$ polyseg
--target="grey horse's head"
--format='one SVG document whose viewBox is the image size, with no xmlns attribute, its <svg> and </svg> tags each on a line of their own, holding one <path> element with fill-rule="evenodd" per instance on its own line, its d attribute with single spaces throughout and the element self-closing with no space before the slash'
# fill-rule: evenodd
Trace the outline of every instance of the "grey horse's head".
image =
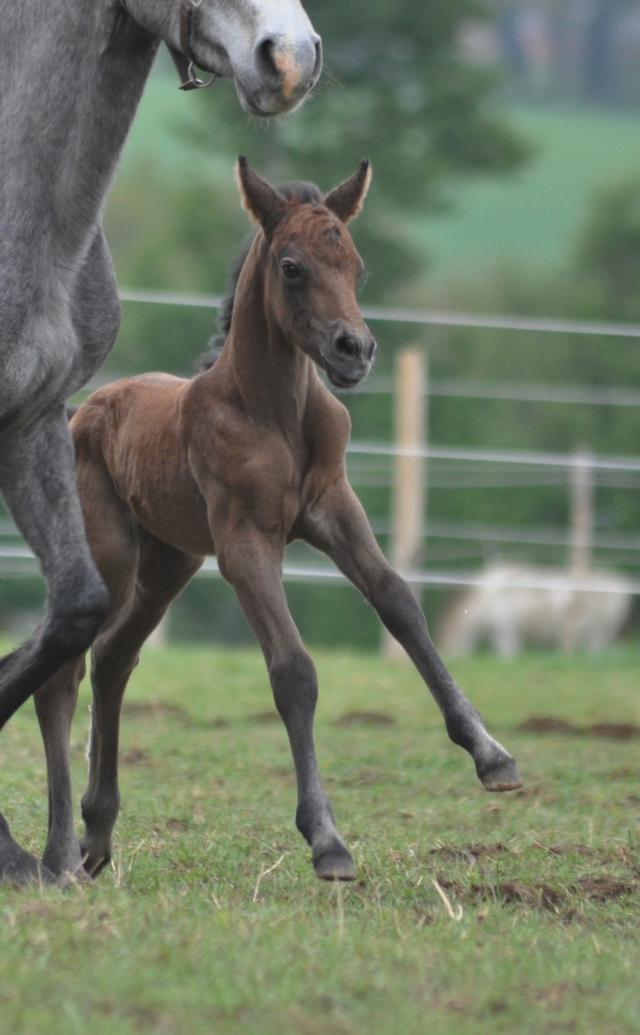
<svg viewBox="0 0 640 1035">
<path fill-rule="evenodd" d="M 321 42 L 299 0 L 178 0 L 124 0 L 125 6 L 134 19 L 151 31 L 158 34 L 172 47 L 183 52 L 201 68 L 217 75 L 233 79 L 242 107 L 253 116 L 268 117 L 296 108 L 318 80 L 322 65 Z M 186 32 L 184 15 L 180 10 L 185 6 L 191 7 Z"/>
</svg>

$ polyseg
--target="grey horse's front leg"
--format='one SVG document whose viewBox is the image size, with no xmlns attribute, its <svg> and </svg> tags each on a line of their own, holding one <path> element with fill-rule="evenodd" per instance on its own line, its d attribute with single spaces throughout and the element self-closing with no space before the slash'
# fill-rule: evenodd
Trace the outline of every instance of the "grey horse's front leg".
<svg viewBox="0 0 640 1035">
<path fill-rule="evenodd" d="M 329 880 L 351 880 L 355 878 L 355 868 L 351 854 L 337 832 L 331 807 L 320 779 L 313 738 L 313 722 L 318 694 L 318 683 L 314 664 L 305 649 L 289 612 L 281 581 L 282 552 L 267 536 L 243 529 L 219 554 L 220 571 L 233 587 L 241 605 L 260 642 L 267 665 L 276 706 L 287 729 L 297 777 L 298 799 L 296 825 L 311 847 L 316 876 Z"/>
<path fill-rule="evenodd" d="M 75 830 L 70 764 L 70 730 L 77 703 L 78 689 L 85 672 L 85 662 L 83 656 L 67 664 L 35 693 L 35 706 L 45 748 L 49 794 L 49 814 L 47 842 L 43 855 L 43 865 L 59 879 L 67 877 L 84 878 L 79 840 Z"/>
<path fill-rule="evenodd" d="M 0 660 L 0 729 L 23 703 L 66 662 L 82 654 L 92 641 L 107 611 L 108 594 L 89 551 L 76 485 L 74 449 L 64 408 L 60 408 L 36 426 L 4 438 L 0 446 L 0 489 L 18 526 L 39 559 L 48 587 L 47 613 L 43 624 L 21 647 Z M 41 877 L 40 864 L 30 855 L 18 849 L 3 821 L 0 825 L 0 876 L 16 881 Z"/>
<path fill-rule="evenodd" d="M 522 783 L 515 761 L 501 745 L 489 735 L 478 712 L 455 682 L 440 658 L 430 638 L 423 613 L 405 582 L 389 565 L 379 549 L 359 501 L 345 480 L 333 485 L 306 518 L 304 531 L 306 540 L 329 555 L 340 569 L 374 607 L 386 627 L 405 649 L 427 684 L 443 715 L 448 733 L 452 741 L 467 750 L 474 759 L 478 776 L 488 791 L 507 791 L 520 787 Z"/>
</svg>

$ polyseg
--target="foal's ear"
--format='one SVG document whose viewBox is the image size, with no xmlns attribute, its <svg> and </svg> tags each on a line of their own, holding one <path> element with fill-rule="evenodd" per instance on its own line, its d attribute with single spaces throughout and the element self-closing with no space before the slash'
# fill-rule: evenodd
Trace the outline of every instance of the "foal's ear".
<svg viewBox="0 0 640 1035">
<path fill-rule="evenodd" d="M 370 185 L 372 174 L 371 165 L 369 159 L 364 159 L 359 165 L 355 173 L 327 195 L 324 200 L 324 204 L 336 214 L 342 222 L 346 224 L 360 212 Z"/>
<path fill-rule="evenodd" d="M 251 168 L 245 156 L 241 155 L 238 159 L 236 170 L 236 175 L 242 199 L 243 206 L 255 220 L 261 224 L 268 241 L 272 236 L 276 227 L 284 215 L 287 207 L 285 200 L 264 180 Z"/>
</svg>

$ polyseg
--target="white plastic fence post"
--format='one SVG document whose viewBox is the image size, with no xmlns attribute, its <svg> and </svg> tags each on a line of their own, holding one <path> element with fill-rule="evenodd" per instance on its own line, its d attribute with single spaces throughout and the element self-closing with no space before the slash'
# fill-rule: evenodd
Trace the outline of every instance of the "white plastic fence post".
<svg viewBox="0 0 640 1035">
<path fill-rule="evenodd" d="M 422 560 L 426 490 L 426 459 L 416 455 L 399 455 L 395 457 L 394 491 L 392 510 L 392 535 L 390 555 L 391 563 L 402 574 L 417 570 Z M 428 368 L 424 350 L 414 347 L 402 349 L 398 354 L 396 362 L 395 423 L 395 444 L 399 449 L 420 450 L 426 446 Z M 383 635 L 383 653 L 389 659 L 406 660 L 405 651 L 385 629 Z M 414 594 L 419 600 L 419 589 L 413 589 Z"/>
</svg>

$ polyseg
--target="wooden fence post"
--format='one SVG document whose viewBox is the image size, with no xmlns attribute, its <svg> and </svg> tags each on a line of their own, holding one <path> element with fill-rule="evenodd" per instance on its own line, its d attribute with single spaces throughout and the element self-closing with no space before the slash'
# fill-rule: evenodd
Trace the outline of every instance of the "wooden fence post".
<svg viewBox="0 0 640 1035">
<path fill-rule="evenodd" d="M 426 491 L 426 459 L 417 455 L 396 455 L 394 467 L 394 492 L 392 508 L 392 533 L 390 559 L 394 568 L 403 574 L 419 569 L 422 561 Z M 420 450 L 426 446 L 428 370 L 424 349 L 405 348 L 398 353 L 396 365 L 395 420 L 395 444 L 399 449 Z M 405 651 L 385 629 L 383 635 L 383 653 L 388 659 L 406 660 Z M 411 587 L 416 599 L 420 599 L 419 587 Z"/>
<path fill-rule="evenodd" d="M 569 567 L 572 575 L 579 576 L 590 570 L 593 540 L 594 507 L 593 464 L 593 456 L 584 448 L 574 452 L 572 467 L 570 469 L 570 518 L 571 522 L 570 543 L 570 558 Z"/>
<path fill-rule="evenodd" d="M 588 450 L 581 448 L 574 453 L 572 465 L 570 469 L 570 536 L 568 574 L 571 579 L 579 579 L 587 574 L 591 568 L 593 540 L 594 504 L 593 457 Z M 561 640 L 563 650 L 573 652 L 578 645 L 579 631 L 579 613 L 582 601 L 582 595 L 578 590 L 574 590 Z"/>
<path fill-rule="evenodd" d="M 159 648 L 165 646 L 168 640 L 168 636 L 170 620 L 170 608 L 165 614 L 159 623 L 149 636 L 146 642 L 154 648 Z"/>
</svg>

